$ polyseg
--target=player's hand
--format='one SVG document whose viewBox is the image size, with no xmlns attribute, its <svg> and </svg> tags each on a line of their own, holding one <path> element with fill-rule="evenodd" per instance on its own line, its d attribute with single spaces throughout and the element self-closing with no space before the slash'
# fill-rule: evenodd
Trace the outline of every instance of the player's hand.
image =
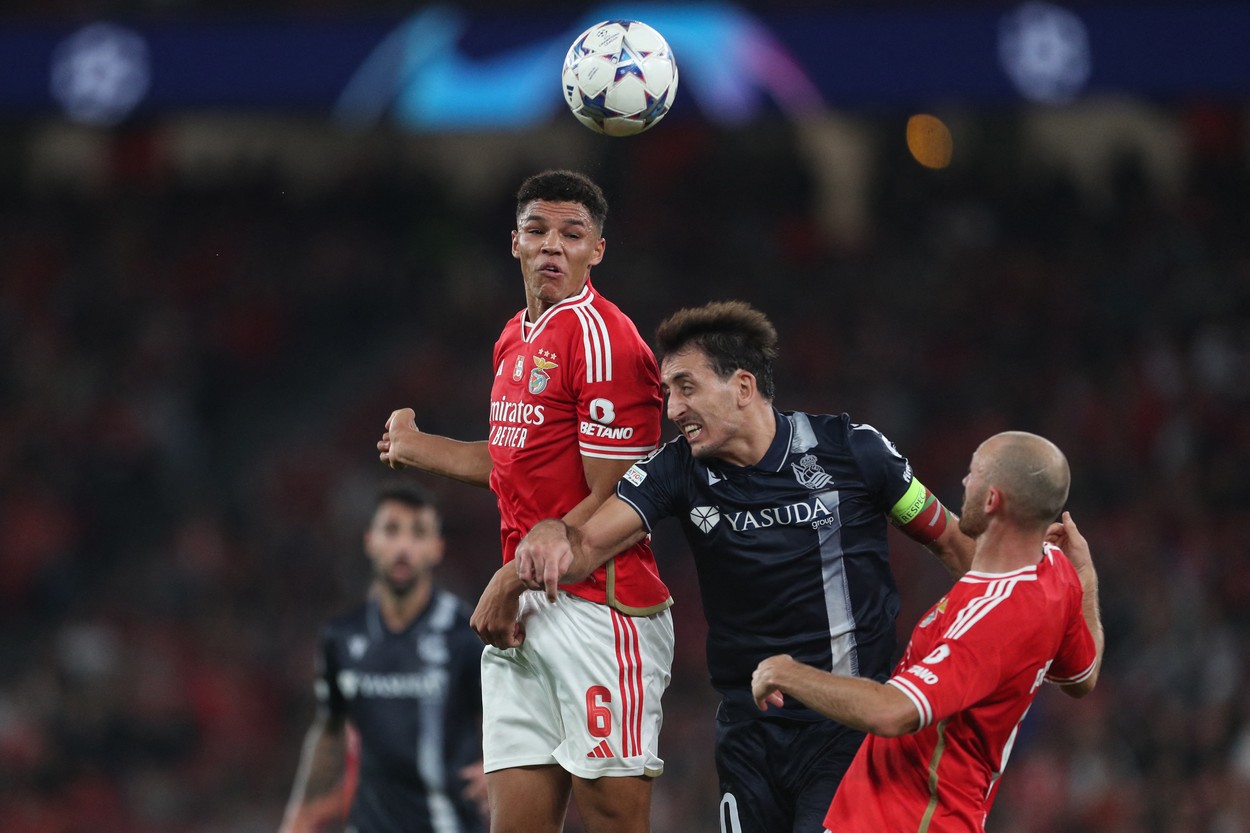
<svg viewBox="0 0 1250 833">
<path fill-rule="evenodd" d="M 483 643 L 502 649 L 518 647 L 525 641 L 524 625 L 520 620 L 520 595 L 524 588 L 516 577 L 514 568 L 509 564 L 505 564 L 495 574 L 484 590 L 470 620 L 470 625 Z"/>
<path fill-rule="evenodd" d="M 458 774 L 466 783 L 461 795 L 467 800 L 473 803 L 483 821 L 489 821 L 489 807 L 486 778 L 481 760 L 460 769 Z"/>
<path fill-rule="evenodd" d="M 560 520 L 547 520 L 536 524 L 518 545 L 514 561 L 518 577 L 527 588 L 533 590 L 544 590 L 549 601 L 554 603 L 557 598 L 560 578 L 571 568 L 574 558 L 567 526 Z"/>
<path fill-rule="evenodd" d="M 402 452 L 406 443 L 419 432 L 415 420 L 415 412 L 410 408 L 402 408 L 392 412 L 385 424 L 384 434 L 377 444 L 380 461 L 397 470 L 406 467 L 402 460 Z"/>
<path fill-rule="evenodd" d="M 784 704 L 784 698 L 781 689 L 780 676 L 788 664 L 795 663 L 790 655 L 776 655 L 761 661 L 753 673 L 752 678 L 752 693 L 758 708 L 764 712 L 770 704 L 780 709 Z"/>
<path fill-rule="evenodd" d="M 1046 533 L 1046 540 L 1062 550 L 1079 574 L 1093 570 L 1092 556 L 1087 541 L 1078 529 L 1069 512 L 1065 511 L 1062 515 L 1061 521 L 1051 524 Z"/>
</svg>

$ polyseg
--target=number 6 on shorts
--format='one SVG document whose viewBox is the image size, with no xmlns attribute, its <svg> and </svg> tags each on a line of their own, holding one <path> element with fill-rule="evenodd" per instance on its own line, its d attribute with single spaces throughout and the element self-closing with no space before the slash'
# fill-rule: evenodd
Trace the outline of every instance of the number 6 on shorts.
<svg viewBox="0 0 1250 833">
<path fill-rule="evenodd" d="M 603 738 L 610 735 L 612 722 L 610 709 L 604 704 L 612 702 L 610 689 L 600 685 L 596 685 L 587 689 L 586 695 L 587 727 L 589 734 L 593 737 Z"/>
</svg>

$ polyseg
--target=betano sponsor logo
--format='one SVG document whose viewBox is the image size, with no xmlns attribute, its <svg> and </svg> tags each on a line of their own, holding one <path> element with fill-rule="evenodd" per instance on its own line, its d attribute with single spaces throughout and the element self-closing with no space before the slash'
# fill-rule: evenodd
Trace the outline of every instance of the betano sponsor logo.
<svg viewBox="0 0 1250 833">
<path fill-rule="evenodd" d="M 916 664 L 909 667 L 906 673 L 915 677 L 930 686 L 935 685 L 940 679 L 938 674 L 922 665 Z"/>
<path fill-rule="evenodd" d="M 588 421 L 580 421 L 580 434 L 598 438 L 624 440 L 632 438 L 634 431 L 632 427 L 626 426 L 611 427 Z"/>
</svg>

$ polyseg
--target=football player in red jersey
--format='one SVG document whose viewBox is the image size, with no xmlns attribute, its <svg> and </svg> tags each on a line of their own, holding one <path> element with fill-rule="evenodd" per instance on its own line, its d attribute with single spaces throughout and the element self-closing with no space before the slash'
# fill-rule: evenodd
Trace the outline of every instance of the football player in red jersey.
<svg viewBox="0 0 1250 833">
<path fill-rule="evenodd" d="M 1043 681 L 1053 682 L 1075 698 L 1089 693 L 1096 684 L 1103 652 L 1103 633 L 1098 610 L 1097 578 L 1086 542 L 1068 513 L 1052 525 L 1068 495 L 1069 473 L 1066 457 L 1051 442 L 1030 433 L 1008 432 L 991 437 L 974 453 L 967 477 L 960 527 L 977 542 L 971 569 L 918 623 L 895 673 L 886 683 L 835 675 L 777 656 L 762 661 L 753 676 L 753 693 L 762 709 L 779 703 L 780 691 L 839 721 L 870 732 L 838 789 L 824 823 L 827 829 L 839 833 L 910 831 L 965 833 L 983 830 L 1020 724 Z"/>
<path fill-rule="evenodd" d="M 494 348 L 489 436 L 467 443 L 418 431 L 412 408 L 394 411 L 377 446 L 381 460 L 395 467 L 409 466 L 492 489 L 498 498 L 504 564 L 483 592 L 471 623 L 486 645 L 482 660 L 484 758 L 494 830 L 558 833 L 571 792 L 589 833 L 645 833 L 650 825 L 651 779 L 663 770 L 658 753 L 661 695 L 669 680 L 673 648 L 669 593 L 658 575 L 648 542 L 639 541 L 583 580 L 559 588 L 567 604 L 550 605 L 537 593 L 525 590 L 511 564 L 518 542 L 538 520 L 555 515 L 577 524 L 590 517 L 631 464 L 658 446 L 662 402 L 656 360 L 628 317 L 591 285 L 591 270 L 604 258 L 607 203 L 599 187 L 585 176 L 567 171 L 548 171 L 529 178 L 519 189 L 512 252 L 521 267 L 527 305 L 507 322 Z"/>
</svg>

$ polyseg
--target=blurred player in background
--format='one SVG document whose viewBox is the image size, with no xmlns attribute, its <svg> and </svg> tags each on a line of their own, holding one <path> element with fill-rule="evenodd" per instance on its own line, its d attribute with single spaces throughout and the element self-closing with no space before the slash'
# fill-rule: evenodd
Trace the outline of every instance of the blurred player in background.
<svg viewBox="0 0 1250 833">
<path fill-rule="evenodd" d="M 511 563 L 517 544 L 536 521 L 555 516 L 577 525 L 589 518 L 634 461 L 657 448 L 660 431 L 661 398 L 656 360 L 631 321 L 590 283 L 591 269 L 604 259 L 607 203 L 599 187 L 583 175 L 566 171 L 547 171 L 525 180 L 518 193 L 511 252 L 521 265 L 527 305 L 506 324 L 494 348 L 489 438 L 467 443 L 419 432 L 411 408 L 393 412 L 378 447 L 381 459 L 393 466 L 411 466 L 494 490 L 500 510 L 504 564 L 487 585 L 471 624 L 487 646 L 482 656 L 485 761 L 493 830 L 556 833 L 562 829 L 571 793 L 589 833 L 644 833 L 650 829 L 651 779 L 663 770 L 658 753 L 660 698 L 670 679 L 673 645 L 669 592 L 659 578 L 649 545 L 640 539 L 562 590 L 567 603 L 556 607 L 525 591 Z"/>
<path fill-rule="evenodd" d="M 445 552 L 440 517 L 430 495 L 416 486 L 401 485 L 381 491 L 363 544 L 375 573 L 368 601 L 361 607 L 328 623 L 323 632 L 316 687 L 320 709 L 305 741 L 292 794 L 281 829 L 282 833 L 311 833 L 334 821 L 328 829 L 344 830 L 346 728 L 350 726 L 359 738 L 358 778 L 346 817 L 347 829 L 359 833 L 471 833 L 484 829 L 485 785 L 480 758 L 480 643 L 468 625 L 469 606 L 453 595 L 434 586 L 432 572 Z"/>
<path fill-rule="evenodd" d="M 1066 457 L 1051 442 L 1032 434 L 1009 432 L 989 438 L 974 454 L 966 477 L 961 526 L 977 542 L 971 570 L 918 622 L 900 663 L 887 684 L 829 673 L 781 655 L 763 661 L 753 675 L 753 694 L 762 709 L 779 702 L 779 691 L 832 718 L 870 733 L 838 790 L 824 824 L 835 833 L 970 833 L 983 830 L 1017 732 L 1043 680 L 1058 683 L 1064 692 L 1079 698 L 1095 688 L 1103 651 L 1103 634 L 1098 609 L 1097 578 L 1086 542 L 1068 513 L 1052 525 L 1068 495 L 1069 473 Z"/>
<path fill-rule="evenodd" d="M 656 336 L 669 415 L 682 435 L 628 471 L 604 506 L 583 525 L 549 520 L 536 527 L 517 552 L 518 572 L 528 585 L 553 593 L 558 582 L 577 581 L 619 550 L 645 538 L 662 517 L 678 517 L 695 557 L 708 629 L 707 659 L 713 685 L 723 697 L 717 716 L 716 760 L 721 787 L 720 830 L 759 833 L 818 830 L 837 784 L 863 739 L 863 732 L 830 721 L 793 699 L 765 715 L 754 705 L 750 677 L 759 661 L 783 651 L 824 670 L 884 680 L 893 658 L 899 598 L 887 556 L 887 521 L 935 552 L 953 576 L 962 575 L 971 559 L 971 544 L 939 501 L 913 476 L 910 464 L 879 431 L 841 416 L 783 413 L 773 406 L 773 364 L 778 336 L 765 315 L 741 302 L 722 302 L 680 311 L 661 324 Z"/>
</svg>

